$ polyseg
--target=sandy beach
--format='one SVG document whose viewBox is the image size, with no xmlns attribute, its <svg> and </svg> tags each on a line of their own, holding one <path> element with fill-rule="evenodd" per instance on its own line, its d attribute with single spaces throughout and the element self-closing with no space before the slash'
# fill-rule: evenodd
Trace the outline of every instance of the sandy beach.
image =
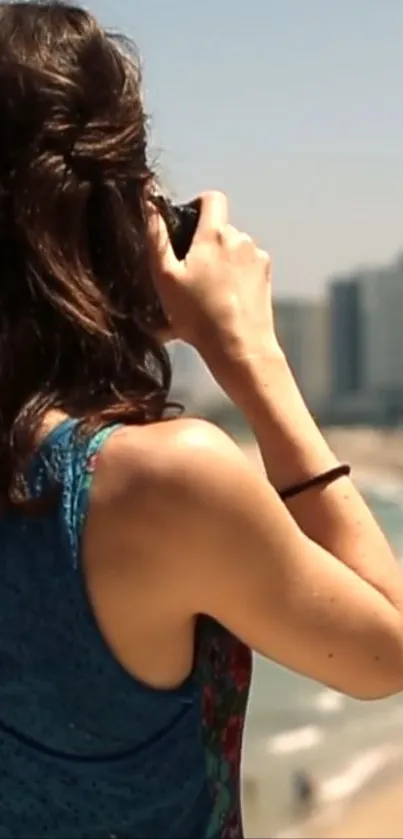
<svg viewBox="0 0 403 839">
<path fill-rule="evenodd" d="M 346 460 L 351 463 L 353 470 L 366 471 L 380 476 L 394 476 L 398 480 L 403 481 L 403 430 L 386 430 L 356 427 L 358 428 L 328 428 L 323 431 L 332 449 L 341 460 Z"/>
<path fill-rule="evenodd" d="M 403 835 L 403 775 L 376 790 L 368 791 L 364 794 L 330 827 L 315 830 L 313 824 L 307 833 L 301 833 L 301 837 L 313 839 L 381 839 L 386 836 L 390 839 L 402 839 Z"/>
<path fill-rule="evenodd" d="M 391 777 L 365 790 L 337 813 L 330 814 L 328 810 L 322 812 L 320 804 L 316 813 L 292 832 L 292 836 L 302 839 L 370 839 L 385 837 L 392 839 L 403 839 L 403 771 L 398 776 Z M 403 430 L 387 431 L 363 428 L 330 428 L 323 431 L 331 447 L 340 460 L 349 462 L 358 480 L 403 484 Z M 251 442 L 241 446 L 257 468 L 263 468 L 259 452 L 255 444 Z M 246 822 L 246 835 L 251 837 L 256 835 L 254 824 L 255 820 L 248 807 L 250 815 Z M 259 835 L 263 835 L 263 825 L 259 824 Z M 286 839 L 286 834 L 282 834 L 282 839 Z"/>
<path fill-rule="evenodd" d="M 348 805 L 344 805 L 338 814 L 331 814 L 328 810 L 322 811 L 320 805 L 311 818 L 287 831 L 280 833 L 281 839 L 384 839 L 403 839 L 403 773 L 396 777 L 363 792 Z M 271 835 L 259 818 L 254 818 L 250 807 L 246 807 L 245 829 L 247 838 L 259 836 L 270 839 Z"/>
</svg>

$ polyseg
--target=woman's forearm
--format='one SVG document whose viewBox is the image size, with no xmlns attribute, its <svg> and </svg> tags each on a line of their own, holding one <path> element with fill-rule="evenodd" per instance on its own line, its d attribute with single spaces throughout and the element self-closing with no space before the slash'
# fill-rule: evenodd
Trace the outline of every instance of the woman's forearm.
<svg viewBox="0 0 403 839">
<path fill-rule="evenodd" d="M 337 461 L 307 408 L 285 358 L 280 356 L 255 359 L 243 377 L 243 383 L 240 407 L 254 431 L 263 457 L 268 478 L 278 491 L 334 467 Z"/>
<path fill-rule="evenodd" d="M 280 354 L 276 358 L 269 354 L 254 361 L 244 373 L 238 404 L 254 431 L 262 456 L 268 478 L 278 491 L 332 468 L 337 461 L 306 406 L 286 361 Z M 317 487 L 298 494 L 287 503 L 290 512 L 307 536 L 324 547 L 396 602 L 396 592 L 401 592 L 401 578 L 400 571 L 385 538 L 364 501 L 350 479 L 344 477 L 323 488 Z M 400 601 L 396 604 L 400 609 L 403 605 Z M 399 577 L 399 586 L 395 585 Z"/>
</svg>

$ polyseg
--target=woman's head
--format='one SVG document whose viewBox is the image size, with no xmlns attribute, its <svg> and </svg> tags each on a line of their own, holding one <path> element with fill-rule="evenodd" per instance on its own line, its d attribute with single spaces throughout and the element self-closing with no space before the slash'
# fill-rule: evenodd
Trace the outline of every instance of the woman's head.
<svg viewBox="0 0 403 839">
<path fill-rule="evenodd" d="M 145 197 L 153 179 L 146 156 L 146 121 L 143 109 L 138 62 L 126 43 L 104 32 L 89 13 L 78 7 L 56 3 L 0 3 L 0 120 L 2 140 L 0 147 L 0 495 L 8 495 L 17 467 L 31 447 L 36 428 L 48 409 L 54 407 L 98 425 L 118 418 L 142 422 L 161 417 L 171 379 L 167 356 L 155 337 L 160 315 L 150 274 L 146 230 Z"/>
</svg>

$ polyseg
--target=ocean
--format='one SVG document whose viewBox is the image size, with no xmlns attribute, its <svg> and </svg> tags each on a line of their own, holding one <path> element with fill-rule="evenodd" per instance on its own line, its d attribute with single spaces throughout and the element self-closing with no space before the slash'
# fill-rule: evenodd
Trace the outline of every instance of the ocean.
<svg viewBox="0 0 403 839">
<path fill-rule="evenodd" d="M 321 816 L 330 817 L 337 814 L 351 798 L 403 766 L 403 696 L 367 703 L 353 700 L 321 685 L 292 673 L 255 655 L 254 672 L 246 733 L 243 763 L 244 785 L 244 812 L 246 835 L 287 837 L 298 836 L 303 813 L 297 809 L 293 793 L 295 773 L 307 773 L 314 783 Z M 403 557 L 403 486 L 392 480 L 376 487 L 373 483 L 362 488 L 370 506 L 394 547 L 398 557 Z"/>
</svg>

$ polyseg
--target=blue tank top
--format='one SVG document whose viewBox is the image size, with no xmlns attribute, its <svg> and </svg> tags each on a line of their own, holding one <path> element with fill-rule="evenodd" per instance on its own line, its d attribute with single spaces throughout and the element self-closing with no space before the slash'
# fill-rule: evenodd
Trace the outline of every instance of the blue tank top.
<svg viewBox="0 0 403 839">
<path fill-rule="evenodd" d="M 99 632 L 87 596 L 80 563 L 80 541 L 97 454 L 115 425 L 86 439 L 76 434 L 75 424 L 68 420 L 52 432 L 33 457 L 28 482 L 32 497 L 39 497 L 56 477 L 61 485 L 60 499 L 48 513 L 38 516 L 10 512 L 0 517 L 0 839 L 66 839 L 219 839 L 238 839 L 242 836 L 239 775 L 242 734 L 251 672 L 251 652 L 214 621 L 201 616 L 197 625 L 194 672 L 178 690 L 155 690 L 132 678 L 114 658 Z"/>
</svg>

